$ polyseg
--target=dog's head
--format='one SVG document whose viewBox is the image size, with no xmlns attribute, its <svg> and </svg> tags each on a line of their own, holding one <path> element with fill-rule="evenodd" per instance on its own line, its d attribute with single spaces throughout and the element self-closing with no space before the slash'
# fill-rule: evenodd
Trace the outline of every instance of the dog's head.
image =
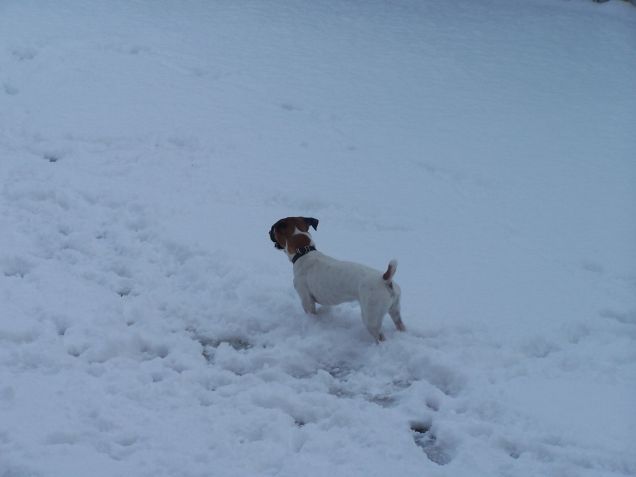
<svg viewBox="0 0 636 477">
<path fill-rule="evenodd" d="M 270 239 L 274 244 L 275 248 L 286 251 L 288 255 L 294 255 L 297 249 L 313 244 L 309 231 L 309 227 L 313 227 L 316 231 L 319 222 L 318 219 L 307 217 L 288 217 L 279 220 L 271 226 L 269 233 Z"/>
</svg>

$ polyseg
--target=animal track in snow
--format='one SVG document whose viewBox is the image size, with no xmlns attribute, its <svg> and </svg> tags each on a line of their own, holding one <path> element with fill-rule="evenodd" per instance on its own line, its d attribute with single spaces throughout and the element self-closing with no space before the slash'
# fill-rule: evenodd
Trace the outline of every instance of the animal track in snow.
<svg viewBox="0 0 636 477">
<path fill-rule="evenodd" d="M 522 347 L 523 352 L 530 358 L 545 358 L 554 353 L 560 350 L 559 346 L 553 342 L 540 336 L 535 337 L 526 340 Z"/>
<path fill-rule="evenodd" d="M 238 336 L 213 338 L 195 334 L 194 339 L 200 343 L 203 349 L 202 354 L 208 362 L 212 362 L 214 359 L 214 355 L 217 348 L 222 345 L 225 344 L 229 346 L 236 351 L 241 351 L 250 349 L 253 345 L 246 339 Z"/>
<path fill-rule="evenodd" d="M 55 163 L 59 161 L 60 160 L 60 156 L 59 154 L 51 153 L 45 153 L 43 156 L 43 158 L 47 161 L 51 163 Z"/>
<path fill-rule="evenodd" d="M 446 465 L 452 461 L 452 449 L 449 445 L 442 443 L 432 429 L 432 421 L 415 421 L 411 423 L 410 428 L 413 434 L 414 441 L 424 452 L 429 460 L 439 465 Z"/>
<path fill-rule="evenodd" d="M 0 259 L 0 268 L 3 274 L 8 277 L 23 278 L 29 274 L 34 267 L 33 263 L 29 260 L 19 256 L 9 256 Z"/>
<path fill-rule="evenodd" d="M 3 82 L 3 89 L 6 94 L 10 96 L 14 96 L 18 94 L 19 94 L 20 90 L 12 83 L 8 82 Z"/>
<path fill-rule="evenodd" d="M 614 309 L 605 309 L 600 312 L 600 316 L 604 318 L 611 319 L 623 324 L 636 324 L 636 310 L 623 311 L 619 311 Z"/>
<path fill-rule="evenodd" d="M 35 48 L 29 47 L 16 47 L 11 50 L 12 57 L 18 61 L 26 61 L 33 60 L 37 56 L 38 52 Z"/>
<path fill-rule="evenodd" d="M 284 110 L 291 112 L 297 111 L 301 111 L 304 110 L 300 107 L 295 105 L 295 104 L 289 102 L 285 102 L 280 104 L 280 107 Z"/>
<path fill-rule="evenodd" d="M 604 267 L 599 263 L 595 261 L 591 260 L 584 260 L 581 264 L 582 269 L 583 269 L 588 272 L 595 274 L 603 274 L 605 271 Z"/>
</svg>

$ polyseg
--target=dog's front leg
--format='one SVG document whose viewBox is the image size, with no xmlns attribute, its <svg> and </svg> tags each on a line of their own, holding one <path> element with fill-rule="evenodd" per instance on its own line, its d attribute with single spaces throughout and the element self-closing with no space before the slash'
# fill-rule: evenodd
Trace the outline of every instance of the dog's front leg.
<svg viewBox="0 0 636 477">
<path fill-rule="evenodd" d="M 316 303 L 312 296 L 307 287 L 302 285 L 298 280 L 294 280 L 294 286 L 300 298 L 304 311 L 308 314 L 316 315 Z"/>
<path fill-rule="evenodd" d="M 308 301 L 304 299 L 302 301 L 303 308 L 305 312 L 309 314 L 316 315 L 317 313 L 315 303 L 313 300 L 309 299 L 309 301 Z"/>
</svg>

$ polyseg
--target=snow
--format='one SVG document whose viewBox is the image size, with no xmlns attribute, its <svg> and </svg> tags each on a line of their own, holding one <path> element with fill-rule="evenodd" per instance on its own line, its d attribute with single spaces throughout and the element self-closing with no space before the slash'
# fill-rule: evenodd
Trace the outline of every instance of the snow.
<svg viewBox="0 0 636 477">
<path fill-rule="evenodd" d="M 359 475 L 636 476 L 636 187 L 636 54 L 636 8 L 622 1 L 502 0 L 434 2 L 177 2 L 61 0 L 57 2 L 3 2 L 0 13 L 0 476 L 292 476 Z M 386 342 L 376 346 L 361 323 L 356 304 L 321 309 L 317 317 L 306 317 L 293 288 L 290 263 L 268 240 L 270 224 L 287 215 L 315 216 L 321 221 L 313 237 L 321 252 L 381 269 L 396 257 L 406 333 L 397 333 L 385 319 Z"/>
</svg>

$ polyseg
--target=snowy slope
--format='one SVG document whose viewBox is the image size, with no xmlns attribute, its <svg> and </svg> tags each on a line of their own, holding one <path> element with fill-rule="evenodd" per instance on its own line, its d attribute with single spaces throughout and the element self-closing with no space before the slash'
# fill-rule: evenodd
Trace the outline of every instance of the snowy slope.
<svg viewBox="0 0 636 477">
<path fill-rule="evenodd" d="M 381 2 L 103 1 L 0 2 L 0 476 L 385 476 L 619 476 L 636 475 L 636 94 L 636 7 L 616 0 L 601 5 L 582 0 L 475 0 Z M 313 238 L 324 253 L 381 268 L 396 257 L 407 334 L 399 334 L 385 321 L 386 342 L 376 347 L 361 324 L 356 304 L 321 310 L 317 318 L 305 316 L 291 284 L 291 264 L 267 239 L 268 228 L 279 218 L 299 213 L 321 219 Z"/>
</svg>

